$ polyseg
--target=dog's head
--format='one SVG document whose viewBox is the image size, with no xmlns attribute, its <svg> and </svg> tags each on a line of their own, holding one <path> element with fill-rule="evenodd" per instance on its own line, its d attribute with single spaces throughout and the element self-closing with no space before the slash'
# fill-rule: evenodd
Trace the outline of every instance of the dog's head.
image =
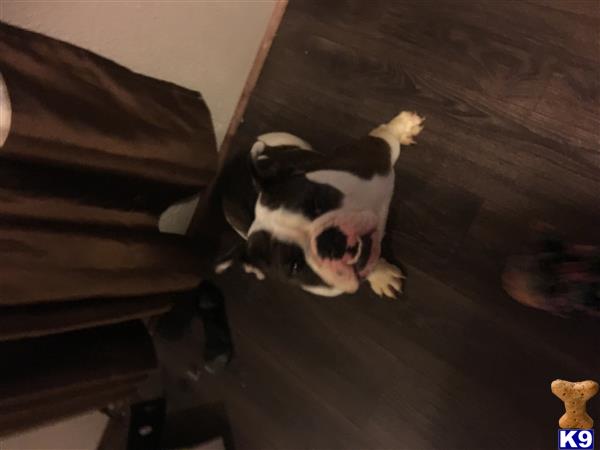
<svg viewBox="0 0 600 450">
<path fill-rule="evenodd" d="M 356 292 L 361 280 L 369 273 L 379 256 L 382 230 L 378 229 L 379 217 L 371 210 L 357 210 L 350 207 L 343 189 L 338 189 L 335 179 L 319 182 L 311 180 L 316 168 L 326 168 L 326 157 L 313 151 L 303 140 L 292 144 L 269 146 L 259 140 L 254 146 L 249 157 L 250 170 L 258 194 L 254 220 L 248 231 L 246 247 L 242 257 L 247 272 L 251 272 L 261 279 L 267 276 L 280 278 L 318 295 L 329 296 Z"/>
</svg>

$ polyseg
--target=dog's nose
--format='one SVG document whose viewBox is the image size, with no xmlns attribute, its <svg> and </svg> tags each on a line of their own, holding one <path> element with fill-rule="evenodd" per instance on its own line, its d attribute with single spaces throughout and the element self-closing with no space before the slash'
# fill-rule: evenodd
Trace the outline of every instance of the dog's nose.
<svg viewBox="0 0 600 450">
<path fill-rule="evenodd" d="M 347 245 L 347 239 L 344 233 L 338 227 L 329 227 L 322 232 L 317 238 L 317 250 L 321 258 L 336 259 L 340 259 L 345 254 Z"/>
</svg>

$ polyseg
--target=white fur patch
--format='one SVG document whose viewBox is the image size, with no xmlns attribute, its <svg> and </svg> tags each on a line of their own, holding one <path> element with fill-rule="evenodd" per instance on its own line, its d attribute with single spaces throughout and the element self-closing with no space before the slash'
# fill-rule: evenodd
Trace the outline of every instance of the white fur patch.
<svg viewBox="0 0 600 450">
<path fill-rule="evenodd" d="M 268 156 L 262 154 L 266 147 L 271 147 L 276 149 L 279 146 L 295 146 L 302 150 L 312 151 L 312 148 L 310 144 L 298 137 L 289 133 L 281 132 L 272 132 L 259 136 L 250 151 L 251 156 L 253 160 L 259 160 L 268 159 Z"/>
<path fill-rule="evenodd" d="M 0 147 L 2 147 L 8 137 L 10 131 L 12 116 L 12 112 L 10 100 L 7 87 L 1 74 L 0 75 Z"/>
<path fill-rule="evenodd" d="M 254 232 L 263 230 L 269 232 L 274 236 L 283 241 L 296 243 L 306 250 L 309 240 L 309 232 L 311 221 L 301 214 L 290 211 L 284 208 L 279 208 L 274 210 L 264 206 L 261 202 L 260 195 L 255 207 L 255 219 L 249 230 L 248 235 Z"/>
<path fill-rule="evenodd" d="M 259 269 L 255 267 L 248 264 L 243 264 L 244 271 L 249 274 L 254 274 L 258 280 L 262 280 L 261 281 L 265 279 L 265 274 Z"/>
<path fill-rule="evenodd" d="M 283 132 L 271 132 L 259 136 L 257 140 L 265 144 L 270 147 L 285 146 L 296 146 L 301 149 L 308 150 L 312 150 L 312 147 L 309 143 L 298 137 L 289 133 Z"/>
<path fill-rule="evenodd" d="M 340 295 L 344 293 L 341 289 L 333 288 L 335 287 L 319 286 L 301 286 L 303 290 L 316 295 L 327 297 L 332 297 Z"/>
<path fill-rule="evenodd" d="M 231 267 L 233 260 L 230 259 L 220 263 L 216 265 L 214 270 L 216 274 L 221 274 Z"/>
<path fill-rule="evenodd" d="M 251 156 L 253 159 L 257 159 L 260 154 L 265 148 L 265 143 L 260 141 L 256 141 L 250 150 Z"/>
</svg>

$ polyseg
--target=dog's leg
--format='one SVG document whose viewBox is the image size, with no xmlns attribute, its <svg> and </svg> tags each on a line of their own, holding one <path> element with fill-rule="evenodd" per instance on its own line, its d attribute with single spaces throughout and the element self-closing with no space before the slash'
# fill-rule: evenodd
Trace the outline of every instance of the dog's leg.
<svg viewBox="0 0 600 450">
<path fill-rule="evenodd" d="M 222 371 L 232 358 L 233 354 L 233 344 L 226 311 L 225 306 L 225 299 L 220 289 L 209 281 L 205 281 L 200 284 L 196 291 L 197 300 L 196 301 L 197 310 L 204 326 L 205 333 L 204 356 L 204 366 L 205 370 L 212 374 Z"/>
<path fill-rule="evenodd" d="M 414 138 L 422 131 L 424 118 L 413 112 L 403 111 L 389 122 L 381 125 L 371 131 L 370 136 L 381 138 L 387 142 L 390 147 L 392 164 L 394 165 L 400 154 L 400 145 L 409 145 L 415 143 Z"/>
<path fill-rule="evenodd" d="M 371 273 L 366 277 L 373 291 L 379 296 L 384 296 L 391 298 L 396 298 L 396 293 L 394 292 L 403 293 L 402 287 L 403 281 L 406 278 L 401 269 L 389 263 L 385 259 L 380 258 Z"/>
</svg>

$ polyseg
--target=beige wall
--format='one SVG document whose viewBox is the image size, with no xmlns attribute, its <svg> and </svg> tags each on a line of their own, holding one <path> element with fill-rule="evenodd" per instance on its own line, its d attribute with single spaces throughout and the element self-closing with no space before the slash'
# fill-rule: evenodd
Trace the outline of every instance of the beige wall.
<svg viewBox="0 0 600 450">
<path fill-rule="evenodd" d="M 222 140 L 274 6 L 274 0 L 237 1 L 225 0 L 172 1 L 84 0 L 77 1 L 43 0 L 0 0 L 0 20 L 70 42 L 96 52 L 139 72 L 176 83 L 200 91 L 205 98 L 212 113 L 218 141 Z"/>
</svg>

